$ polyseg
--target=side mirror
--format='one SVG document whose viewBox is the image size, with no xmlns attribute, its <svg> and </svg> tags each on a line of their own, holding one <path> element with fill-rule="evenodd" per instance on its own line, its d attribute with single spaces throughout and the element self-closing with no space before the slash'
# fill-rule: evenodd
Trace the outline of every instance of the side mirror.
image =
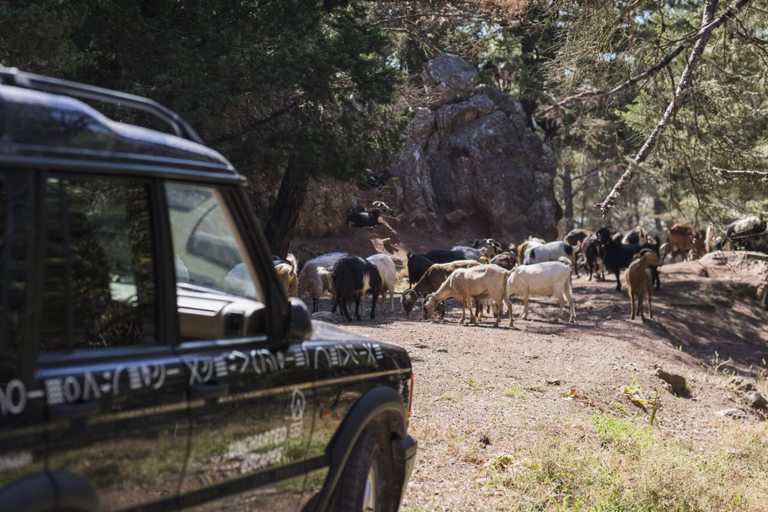
<svg viewBox="0 0 768 512">
<path fill-rule="evenodd" d="M 290 305 L 288 322 L 288 339 L 292 342 L 301 342 L 309 339 L 312 334 L 312 327 L 311 316 L 307 307 L 303 301 L 296 297 L 289 297 L 289 303 Z"/>
</svg>

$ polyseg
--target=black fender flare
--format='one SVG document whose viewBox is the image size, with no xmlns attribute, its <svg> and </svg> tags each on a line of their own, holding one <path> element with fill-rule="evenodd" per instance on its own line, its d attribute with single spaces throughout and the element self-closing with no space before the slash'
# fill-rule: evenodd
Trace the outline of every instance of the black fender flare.
<svg viewBox="0 0 768 512">
<path fill-rule="evenodd" d="M 16 481 L 0 490 L 0 501 L 4 509 L 11 510 L 15 512 L 49 512 L 61 509 L 86 512 L 96 512 L 100 510 L 99 500 L 92 486 L 82 478 L 67 472 L 55 471 L 33 475 Z"/>
<path fill-rule="evenodd" d="M 376 418 L 386 413 L 395 418 L 393 434 L 400 438 L 406 435 L 407 423 L 407 412 L 401 396 L 393 388 L 382 386 L 369 391 L 358 400 L 347 415 L 342 426 L 335 435 L 329 451 L 330 467 L 325 483 L 316 503 L 314 511 L 322 511 L 326 510 L 338 483 L 345 465 L 359 437 L 366 427 Z"/>
</svg>

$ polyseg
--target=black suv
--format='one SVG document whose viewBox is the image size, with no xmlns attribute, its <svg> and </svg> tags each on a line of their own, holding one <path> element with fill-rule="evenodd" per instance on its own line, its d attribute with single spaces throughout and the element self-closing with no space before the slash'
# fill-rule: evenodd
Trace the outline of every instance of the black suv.
<svg viewBox="0 0 768 512">
<path fill-rule="evenodd" d="M 409 357 L 404 350 L 311 320 L 302 301 L 286 298 L 243 186 L 244 180 L 220 154 L 202 145 L 194 131 L 177 115 L 148 99 L 6 69 L 0 71 L 0 507 L 3 512 L 94 512 L 98 510 L 396 510 L 412 470 L 417 444 L 407 431 L 413 379 Z M 170 123 L 176 136 L 114 121 L 74 97 L 142 109 Z"/>
</svg>

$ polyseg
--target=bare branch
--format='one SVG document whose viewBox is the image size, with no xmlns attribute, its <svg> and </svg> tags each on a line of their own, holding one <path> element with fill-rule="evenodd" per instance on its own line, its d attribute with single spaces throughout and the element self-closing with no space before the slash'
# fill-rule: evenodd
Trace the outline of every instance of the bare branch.
<svg viewBox="0 0 768 512">
<path fill-rule="evenodd" d="M 739 177 L 750 178 L 763 178 L 768 176 L 768 171 L 760 171 L 738 170 L 734 170 L 726 169 L 715 167 L 711 167 L 711 170 L 722 174 L 731 175 Z"/>
<path fill-rule="evenodd" d="M 660 136 L 672 119 L 684 100 L 685 92 L 692 80 L 693 72 L 700 58 L 713 30 L 735 15 L 750 0 L 735 0 L 723 14 L 717 18 L 713 19 L 718 0 L 706 0 L 702 17 L 702 24 L 699 32 L 701 36 L 697 39 L 679 80 L 673 97 L 659 122 L 628 167 L 619 179 L 604 201 L 594 205 L 605 215 L 609 209 L 615 206 L 616 199 L 630 183 L 639 169 L 639 165 L 649 157 Z"/>
</svg>

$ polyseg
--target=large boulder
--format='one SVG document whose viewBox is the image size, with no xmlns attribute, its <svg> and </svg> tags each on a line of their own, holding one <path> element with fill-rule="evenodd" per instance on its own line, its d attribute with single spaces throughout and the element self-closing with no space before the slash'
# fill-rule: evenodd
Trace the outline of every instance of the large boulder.
<svg viewBox="0 0 768 512">
<path fill-rule="evenodd" d="M 532 234 L 549 239 L 557 237 L 556 220 L 557 204 L 554 195 L 554 181 L 556 162 L 553 152 L 527 125 L 522 105 L 511 95 L 484 85 L 473 87 L 477 80 L 477 73 L 469 64 L 454 56 L 444 55 L 430 61 L 425 72 L 432 109 L 419 111 L 409 131 L 403 148 L 392 163 L 391 172 L 402 180 L 404 191 L 403 207 L 412 212 L 438 211 L 444 215 L 460 209 L 489 227 L 488 232 L 477 235 L 522 239 Z"/>
</svg>

